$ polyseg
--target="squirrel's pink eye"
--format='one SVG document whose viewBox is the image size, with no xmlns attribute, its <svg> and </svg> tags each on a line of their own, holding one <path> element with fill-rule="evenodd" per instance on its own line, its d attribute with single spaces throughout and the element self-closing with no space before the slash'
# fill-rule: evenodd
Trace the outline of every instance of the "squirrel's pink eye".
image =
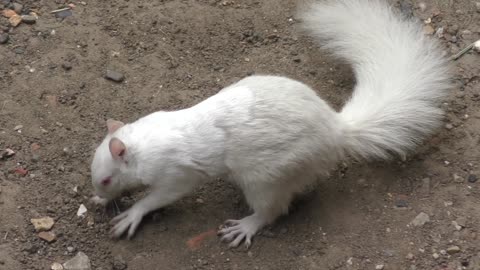
<svg viewBox="0 0 480 270">
<path fill-rule="evenodd" d="M 111 177 L 108 177 L 106 178 L 101 181 L 102 185 L 106 186 L 110 184 L 111 182 Z"/>
</svg>

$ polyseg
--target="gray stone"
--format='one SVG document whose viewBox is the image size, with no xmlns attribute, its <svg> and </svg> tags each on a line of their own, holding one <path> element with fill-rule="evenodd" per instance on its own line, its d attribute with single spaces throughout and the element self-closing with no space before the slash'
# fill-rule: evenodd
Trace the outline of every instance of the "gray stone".
<svg viewBox="0 0 480 270">
<path fill-rule="evenodd" d="M 56 13 L 55 14 L 56 17 L 62 19 L 69 17 L 73 15 L 72 11 L 69 8 L 68 10 L 64 10 Z"/>
<path fill-rule="evenodd" d="M 468 177 L 468 182 L 473 183 L 477 182 L 478 180 L 478 179 L 477 175 L 473 174 L 470 174 Z"/>
<path fill-rule="evenodd" d="M 417 227 L 422 226 L 429 222 L 430 222 L 430 220 L 429 215 L 423 212 L 422 212 L 416 216 L 411 222 L 412 225 Z"/>
<path fill-rule="evenodd" d="M 21 13 L 23 9 L 23 5 L 22 5 L 18 3 L 13 3 L 12 6 L 13 10 L 18 14 L 22 14 Z"/>
<path fill-rule="evenodd" d="M 125 78 L 125 76 L 123 74 L 116 71 L 111 70 L 107 70 L 107 72 L 105 76 L 105 78 L 116 82 L 122 82 Z"/>
<path fill-rule="evenodd" d="M 9 35 L 6 33 L 0 33 L 0 44 L 4 44 L 8 42 L 9 39 Z"/>
<path fill-rule="evenodd" d="M 90 260 L 87 255 L 82 252 L 78 252 L 76 256 L 71 259 L 63 264 L 64 269 L 67 270 L 92 270 Z"/>
<path fill-rule="evenodd" d="M 23 15 L 22 18 L 22 22 L 29 24 L 33 24 L 36 23 L 37 18 L 35 16 L 29 15 Z"/>
</svg>

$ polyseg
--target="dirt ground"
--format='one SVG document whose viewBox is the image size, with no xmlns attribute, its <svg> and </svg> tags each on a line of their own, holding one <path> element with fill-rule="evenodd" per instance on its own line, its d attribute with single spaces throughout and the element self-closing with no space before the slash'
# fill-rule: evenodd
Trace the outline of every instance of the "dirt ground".
<svg viewBox="0 0 480 270">
<path fill-rule="evenodd" d="M 40 16 L 34 24 L 23 23 L 13 29 L 6 18 L 0 17 L 0 32 L 9 33 L 9 42 L 0 45 L 0 151 L 10 148 L 16 153 L 0 160 L 0 269 L 49 269 L 54 262 L 64 263 L 81 251 L 88 256 L 93 269 L 425 269 L 480 269 L 480 181 L 476 181 L 480 173 L 480 54 L 471 51 L 454 63 L 456 86 L 443 105 L 448 112 L 443 129 L 405 161 L 363 164 L 347 161 L 328 179 L 320 181 L 316 190 L 298 199 L 290 213 L 257 236 L 251 249 L 229 249 L 213 235 L 209 235 L 194 249 L 187 242 L 199 234 L 216 229 L 226 218 L 239 218 L 249 212 L 239 190 L 219 179 L 199 188 L 193 195 L 146 217 L 133 240 L 111 240 L 108 233 L 113 210 L 105 211 L 87 204 L 92 192 L 89 173 L 90 159 L 95 146 L 105 134 L 104 119 L 113 118 L 129 122 L 153 111 L 185 108 L 197 103 L 238 79 L 255 73 L 283 75 L 305 82 L 315 88 L 334 108 L 339 108 L 351 93 L 354 78 L 349 67 L 326 55 L 311 39 L 300 34 L 295 14 L 299 0 L 147 0 L 71 1 L 24 0 L 22 13 L 34 11 Z M 395 2 L 403 11 L 430 22 L 425 29 L 442 42 L 449 56 L 480 37 L 480 3 L 473 0 L 426 0 L 422 2 Z M 53 217 L 55 241 L 48 243 L 37 236 L 30 218 Z M 75 4 L 71 16 L 62 19 L 49 12 L 70 3 Z M 125 81 L 118 83 L 104 78 L 107 68 L 125 74 Z M 430 221 L 419 227 L 409 223 L 422 212 L 428 215 Z M 125 210 L 137 196 L 133 195 L 121 199 L 119 207 Z M 88 207 L 85 217 L 76 216 L 81 203 Z M 9 6 L 9 0 L 0 0 L 0 7 Z"/>
</svg>

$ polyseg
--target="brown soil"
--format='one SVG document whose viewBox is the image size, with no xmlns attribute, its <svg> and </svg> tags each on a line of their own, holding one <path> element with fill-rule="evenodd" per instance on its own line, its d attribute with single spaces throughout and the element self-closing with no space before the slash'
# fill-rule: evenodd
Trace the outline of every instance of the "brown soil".
<svg viewBox="0 0 480 270">
<path fill-rule="evenodd" d="M 358 164 L 346 162 L 328 179 L 320 182 L 316 190 L 296 202 L 291 213 L 263 231 L 249 251 L 241 249 L 229 250 L 214 236 L 209 236 L 193 251 L 186 242 L 195 236 L 216 228 L 224 219 L 241 217 L 249 211 L 239 190 L 221 181 L 212 182 L 181 201 L 147 217 L 133 240 L 109 240 L 108 229 L 112 211 L 105 212 L 87 204 L 92 191 L 89 178 L 89 164 L 93 149 L 105 133 L 104 119 L 112 117 L 128 122 L 156 110 L 170 110 L 188 107 L 216 93 L 223 87 L 251 73 L 284 75 L 304 82 L 317 89 L 320 95 L 338 109 L 350 93 L 354 80 L 348 67 L 325 55 L 312 41 L 299 33 L 294 15 L 299 0 L 157 0 L 122 0 L 75 2 L 72 16 L 60 21 L 49 11 L 62 7 L 63 1 L 24 0 L 24 10 L 36 10 L 40 17 L 34 25 L 23 24 L 11 29 L 6 18 L 0 17 L 0 31 L 10 32 L 9 42 L 0 46 L 0 149 L 10 148 L 17 154 L 0 161 L 0 269 L 49 269 L 53 262 L 66 262 L 80 250 L 90 257 L 94 269 L 156 269 L 373 269 L 382 263 L 386 269 L 480 269 L 479 246 L 480 220 L 480 182 L 475 182 L 475 175 L 479 176 L 480 154 L 480 54 L 469 52 L 455 63 L 457 85 L 444 105 L 447 110 L 446 127 L 404 162 Z M 480 37 L 480 10 L 474 0 L 439 1 L 425 0 L 426 10 L 420 10 L 418 2 L 405 2 L 402 6 L 406 13 L 411 3 L 416 17 L 431 18 L 434 30 L 443 27 L 443 35 L 436 35 L 451 55 Z M 44 216 L 51 216 L 57 221 L 52 230 L 58 239 L 50 244 L 38 238 L 29 219 Z M 104 79 L 107 68 L 124 74 L 126 78 L 121 84 Z M 428 214 L 431 222 L 419 227 L 408 225 L 421 212 Z M 82 202 L 89 210 L 85 218 L 77 217 L 76 212 Z M 121 200 L 120 209 L 128 208 L 135 196 Z M 459 246 L 460 252 L 453 254 L 444 252 L 451 246 Z M 29 172 L 23 177 L 16 168 L 24 168 Z M 462 225 L 456 228 L 451 221 Z"/>
</svg>

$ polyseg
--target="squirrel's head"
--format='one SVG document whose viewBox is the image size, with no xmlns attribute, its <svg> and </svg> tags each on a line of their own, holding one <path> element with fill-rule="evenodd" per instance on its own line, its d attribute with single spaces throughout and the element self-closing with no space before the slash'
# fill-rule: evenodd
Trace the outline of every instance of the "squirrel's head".
<svg viewBox="0 0 480 270">
<path fill-rule="evenodd" d="M 96 195 L 101 198 L 105 199 L 109 201 L 119 196 L 126 187 L 129 180 L 129 163 L 130 155 L 128 147 L 121 138 L 123 134 L 122 129 L 125 129 L 125 124 L 119 121 L 109 119 L 106 123 L 107 124 L 108 134 L 97 148 L 95 152 L 91 166 L 91 174 L 93 187 Z"/>
</svg>

